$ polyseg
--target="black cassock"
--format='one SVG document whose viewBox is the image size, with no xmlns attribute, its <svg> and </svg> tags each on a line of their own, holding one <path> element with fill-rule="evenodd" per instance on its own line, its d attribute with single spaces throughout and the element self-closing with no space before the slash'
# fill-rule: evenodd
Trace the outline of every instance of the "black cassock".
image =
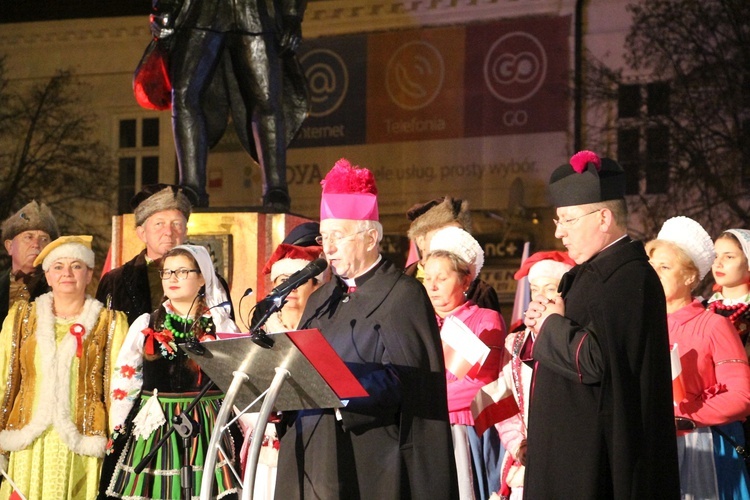
<svg viewBox="0 0 750 500">
<path fill-rule="evenodd" d="M 282 435 L 275 495 L 277 499 L 306 498 L 389 499 L 406 498 L 457 499 L 456 472 L 448 417 L 443 355 L 436 320 L 424 288 L 418 281 L 405 275 L 390 262 L 382 261 L 375 269 L 356 279 L 357 290 L 348 295 L 344 285 L 337 277 L 310 296 L 300 328 L 318 328 L 369 393 L 370 397 L 353 399 L 340 411 L 341 421 L 332 410 L 303 411 L 290 416 L 290 425 Z"/>
<path fill-rule="evenodd" d="M 528 444 L 524 496 L 533 499 L 679 499 L 679 485 L 665 299 L 661 283 L 650 265 L 642 244 L 625 238 L 606 249 L 584 264 L 575 267 L 563 277 L 560 287 L 565 303 L 565 316 L 551 315 L 545 322 L 533 348 L 536 363 L 529 413 Z"/>
</svg>

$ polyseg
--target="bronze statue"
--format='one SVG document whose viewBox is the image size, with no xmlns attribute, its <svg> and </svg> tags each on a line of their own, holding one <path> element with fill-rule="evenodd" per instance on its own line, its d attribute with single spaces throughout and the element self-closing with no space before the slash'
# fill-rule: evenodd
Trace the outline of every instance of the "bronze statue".
<svg viewBox="0 0 750 500">
<path fill-rule="evenodd" d="M 301 39 L 301 22 L 307 0 L 153 0 L 154 12 L 151 16 L 151 31 L 155 38 L 151 45 L 161 44 L 171 85 L 171 102 L 174 137 L 179 165 L 180 184 L 196 192 L 199 206 L 209 206 L 206 190 L 206 166 L 208 150 L 219 141 L 226 128 L 230 112 L 240 140 L 245 148 L 260 164 L 264 177 L 263 206 L 274 211 L 289 212 L 290 200 L 286 179 L 286 149 L 308 112 L 307 85 L 295 54 Z"/>
</svg>

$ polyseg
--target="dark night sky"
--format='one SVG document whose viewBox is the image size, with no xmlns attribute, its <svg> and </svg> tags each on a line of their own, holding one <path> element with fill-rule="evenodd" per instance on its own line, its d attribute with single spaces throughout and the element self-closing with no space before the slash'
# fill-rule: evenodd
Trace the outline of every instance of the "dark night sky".
<svg viewBox="0 0 750 500">
<path fill-rule="evenodd" d="M 108 17 L 148 15 L 151 9 L 151 0 L 0 0 L 0 23 L 11 23 L 69 19 L 100 17 Z"/>
<path fill-rule="evenodd" d="M 0 0 L 0 23 L 11 23 L 84 18 L 129 16 L 148 15 L 151 10 L 151 0 Z M 319 0 L 308 0 L 309 3 Z"/>
</svg>

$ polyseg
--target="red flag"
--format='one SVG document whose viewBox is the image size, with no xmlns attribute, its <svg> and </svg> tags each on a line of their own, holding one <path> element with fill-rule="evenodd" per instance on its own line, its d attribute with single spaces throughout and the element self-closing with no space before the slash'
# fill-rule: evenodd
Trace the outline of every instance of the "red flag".
<svg viewBox="0 0 750 500">
<path fill-rule="evenodd" d="M 471 404 L 471 409 L 474 420 L 474 427 L 477 434 L 481 435 L 490 427 L 496 423 L 500 422 L 519 413 L 519 409 L 516 402 L 510 387 L 506 383 L 505 379 L 502 375 L 500 378 L 482 387 L 477 394 Z"/>
<path fill-rule="evenodd" d="M 682 374 L 682 370 L 678 345 L 675 343 L 670 351 L 671 370 L 672 374 L 673 396 L 673 402 L 676 407 L 685 399 L 686 395 Z"/>
</svg>

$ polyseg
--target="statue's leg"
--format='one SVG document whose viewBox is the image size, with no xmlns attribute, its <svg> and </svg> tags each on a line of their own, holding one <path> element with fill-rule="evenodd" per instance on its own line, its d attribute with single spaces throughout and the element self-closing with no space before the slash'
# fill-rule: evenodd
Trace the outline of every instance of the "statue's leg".
<svg viewBox="0 0 750 500">
<path fill-rule="evenodd" d="M 201 95 L 210 81 L 216 67 L 223 46 L 224 34 L 206 31 L 186 30 L 176 33 L 170 60 L 170 73 L 173 87 L 172 106 L 173 131 L 179 167 L 180 184 L 196 192 L 198 199 L 198 206 L 208 206 L 208 195 L 206 191 L 208 140 L 205 117 L 200 104 Z"/>
<path fill-rule="evenodd" d="M 275 211 L 288 212 L 290 208 L 290 201 L 286 177 L 286 140 L 284 115 L 281 97 L 282 85 L 281 61 L 278 56 L 272 36 L 231 35 L 229 45 L 235 72 L 247 109 L 253 111 L 248 116 L 247 130 L 252 131 L 264 180 L 263 193 L 263 205 Z"/>
</svg>

